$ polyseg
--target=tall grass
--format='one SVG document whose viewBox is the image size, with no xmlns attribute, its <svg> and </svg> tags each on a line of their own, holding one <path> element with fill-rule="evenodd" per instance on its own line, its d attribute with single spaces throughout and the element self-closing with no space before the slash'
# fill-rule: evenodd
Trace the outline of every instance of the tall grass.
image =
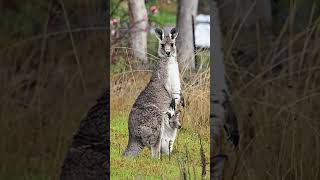
<svg viewBox="0 0 320 180">
<path fill-rule="evenodd" d="M 46 9 L 50 3 L 42 1 L 40 5 L 36 3 L 28 4 L 28 11 L 32 11 L 31 7 L 44 8 L 35 18 L 37 23 L 31 23 L 30 16 L 25 16 L 22 11 L 18 11 L 13 15 L 7 17 L 11 20 L 6 29 L 2 29 L 2 34 L 6 34 L 6 38 L 1 38 L 0 60 L 0 102 L 0 179 L 16 180 L 23 179 L 31 180 L 44 179 L 58 179 L 61 164 L 74 134 L 78 128 L 81 119 L 105 88 L 105 73 L 106 61 L 105 50 L 100 45 L 107 43 L 105 33 L 101 27 L 87 25 L 79 27 L 74 21 L 78 17 L 75 13 L 61 17 Z M 18 17 L 23 17 L 24 25 L 38 29 L 31 33 L 23 25 L 16 29 L 12 27 L 19 26 Z M 86 7 L 93 7 L 94 3 L 88 1 L 88 5 L 79 4 L 81 11 L 91 12 Z M 69 13 L 72 6 L 67 4 L 64 11 Z M 68 29 L 65 24 L 65 18 L 71 21 Z M 72 32 L 73 44 L 69 39 Z M 100 20 L 91 18 L 93 23 Z M 61 10 L 58 4 L 55 10 Z M 36 26 L 39 21 L 42 26 Z M 50 15 L 50 23 L 47 22 Z"/>
<path fill-rule="evenodd" d="M 307 179 L 320 179 L 320 133 L 319 114 L 320 99 L 319 72 L 320 68 L 319 53 L 319 18 L 314 17 L 309 19 L 309 25 L 302 31 L 293 31 L 290 27 L 290 23 L 300 23 L 288 19 L 278 35 L 267 36 L 258 32 L 258 40 L 261 46 L 252 46 L 246 50 L 244 55 L 235 55 L 233 59 L 229 49 L 236 48 L 234 42 L 238 42 L 238 38 L 246 36 L 245 32 L 235 33 L 239 29 L 232 29 L 226 37 L 225 47 L 226 51 L 225 60 L 228 79 L 230 83 L 232 94 L 232 104 L 239 121 L 241 139 L 240 150 L 236 152 L 228 146 L 221 147 L 222 151 L 230 155 L 224 175 L 225 179 L 249 180 L 254 179 L 286 179 L 290 180 Z"/>
<path fill-rule="evenodd" d="M 137 158 L 131 158 L 121 157 L 128 141 L 128 129 L 127 125 L 129 112 L 138 95 L 145 87 L 151 76 L 151 71 L 139 71 L 132 69 L 131 63 L 132 57 L 128 56 L 130 49 L 124 48 L 115 48 L 113 58 L 126 62 L 122 63 L 125 67 L 122 72 L 112 73 L 111 75 L 110 128 L 111 129 L 110 136 L 111 148 L 110 152 L 111 166 L 111 179 L 118 179 L 136 178 L 147 179 L 157 179 L 162 178 L 166 179 L 191 178 L 201 179 L 202 175 L 205 179 L 209 179 L 209 152 L 210 148 L 209 141 L 210 135 L 209 128 L 209 88 L 210 77 L 208 68 L 203 68 L 194 73 L 183 70 L 181 71 L 182 87 L 187 106 L 182 109 L 181 124 L 182 122 L 182 129 L 178 131 L 178 136 L 174 146 L 173 152 L 170 157 L 163 155 L 161 160 L 157 160 L 151 159 L 151 152 L 147 147 Z M 197 54 L 203 59 L 208 58 L 208 52 L 206 53 L 201 49 Z M 155 61 L 158 59 L 149 53 L 150 61 Z"/>
</svg>

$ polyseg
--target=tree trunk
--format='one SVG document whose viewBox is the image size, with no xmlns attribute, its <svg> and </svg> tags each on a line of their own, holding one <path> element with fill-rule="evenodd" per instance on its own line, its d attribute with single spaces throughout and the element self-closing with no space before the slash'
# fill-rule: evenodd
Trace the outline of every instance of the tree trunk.
<svg viewBox="0 0 320 180">
<path fill-rule="evenodd" d="M 220 138 L 220 132 L 222 127 L 224 127 L 233 144 L 237 147 L 238 143 L 237 120 L 232 109 L 229 98 L 229 94 L 225 76 L 225 68 L 223 60 L 222 43 L 222 34 L 220 28 L 219 16 L 218 15 L 219 12 L 215 2 L 213 2 L 212 18 L 211 42 L 214 42 L 214 45 L 211 49 L 211 59 L 213 59 L 213 63 L 211 63 L 211 78 L 212 82 L 211 89 L 211 116 L 210 114 L 211 120 L 211 126 L 213 131 L 213 135 L 214 139 Z"/>
<path fill-rule="evenodd" d="M 262 24 L 263 28 L 264 27 L 270 28 L 272 24 L 272 15 L 271 0 L 258 0 L 256 6 L 256 14 L 259 19 L 259 20 Z"/>
<path fill-rule="evenodd" d="M 135 58 L 141 61 L 138 64 L 143 66 L 144 67 L 148 65 L 147 54 L 147 34 L 148 18 L 144 0 L 128 0 L 129 13 L 130 25 L 130 44 L 133 51 L 133 54 Z"/>
<path fill-rule="evenodd" d="M 229 98 L 229 94 L 225 76 L 225 68 L 223 60 L 222 43 L 222 35 L 220 27 L 219 17 L 218 13 L 219 13 L 215 0 L 212 4 L 211 17 L 211 23 L 213 23 L 211 27 L 211 42 L 215 42 L 211 49 L 211 56 L 213 60 L 213 63 L 211 63 L 211 94 L 210 105 L 211 103 L 210 111 L 211 133 L 210 144 L 212 145 L 211 152 L 211 157 L 214 157 L 214 155 L 217 151 L 219 147 L 220 143 L 218 143 L 221 137 L 221 130 L 223 127 L 226 131 L 230 141 L 237 147 L 238 146 L 239 138 L 237 120 L 232 108 Z M 211 159 L 212 167 L 211 175 L 221 176 L 223 169 L 224 163 L 217 163 L 217 159 Z M 221 179 L 216 177 L 215 177 L 217 179 Z"/>
<path fill-rule="evenodd" d="M 192 26 L 193 22 L 193 20 L 192 16 L 195 17 L 197 13 L 198 0 L 179 0 L 178 2 L 177 27 L 179 31 L 179 34 L 177 38 L 177 46 L 178 60 L 180 64 L 180 67 L 183 71 L 185 68 L 190 69 L 194 69 L 195 67 L 194 47 L 193 30 Z"/>
<path fill-rule="evenodd" d="M 218 156 L 213 156 L 211 159 L 211 160 L 214 165 L 214 166 L 210 168 L 210 179 L 218 180 L 222 179 L 223 171 L 225 164 L 227 160 L 227 156 L 223 155 L 216 155 Z"/>
</svg>

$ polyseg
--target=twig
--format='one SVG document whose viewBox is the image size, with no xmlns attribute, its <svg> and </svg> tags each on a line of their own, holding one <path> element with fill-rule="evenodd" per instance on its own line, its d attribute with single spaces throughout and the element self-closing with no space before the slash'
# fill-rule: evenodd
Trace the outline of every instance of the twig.
<svg viewBox="0 0 320 180">
<path fill-rule="evenodd" d="M 48 33 L 45 34 L 46 38 L 53 37 L 51 36 L 63 35 L 63 34 L 72 32 L 73 33 L 87 31 L 105 31 L 108 29 L 105 27 L 95 26 L 97 27 L 87 27 L 77 28 L 69 30 L 65 30 Z M 43 37 L 43 34 L 42 34 L 34 36 L 33 36 L 27 39 L 22 40 L 14 43 L 8 46 L 1 49 L 0 51 L 4 51 L 8 49 L 16 47 L 22 44 L 26 43 L 30 41 L 34 41 L 45 37 Z"/>
<path fill-rule="evenodd" d="M 133 23 L 126 29 L 123 28 L 124 30 L 122 34 L 122 35 L 117 38 L 113 40 L 112 40 L 111 44 L 113 44 L 110 46 L 114 46 L 113 45 L 118 43 L 118 41 L 119 41 L 129 34 L 131 31 L 131 33 L 134 32 L 140 32 L 145 30 L 141 29 L 138 29 L 134 31 L 132 30 L 136 25 L 145 21 L 144 19 L 136 21 Z"/>
<path fill-rule="evenodd" d="M 290 1 L 290 6 L 289 23 L 289 30 L 288 53 L 288 57 L 292 57 L 293 51 L 293 45 L 292 38 L 294 33 L 293 30 L 293 25 L 295 17 L 295 15 L 296 3 L 291 0 Z M 292 72 L 294 67 L 294 59 L 290 60 L 292 61 L 288 61 L 288 65 L 289 67 L 288 71 L 289 71 L 288 87 L 291 88 L 292 88 L 293 84 L 293 76 Z"/>
<path fill-rule="evenodd" d="M 236 175 L 237 175 L 238 172 L 237 172 L 240 160 L 240 154 L 239 156 L 238 151 L 234 152 L 236 153 L 236 158 L 235 165 L 233 170 L 231 179 L 234 180 Z"/>
<path fill-rule="evenodd" d="M 82 83 L 83 88 L 85 93 L 87 92 L 85 80 L 83 74 L 81 67 L 80 61 L 78 55 L 76 47 L 74 41 L 73 35 L 72 35 L 70 23 L 68 18 L 66 10 L 64 5 L 63 0 L 60 0 L 60 2 L 64 15 L 64 16 L 66 23 L 67 28 L 69 32 L 69 36 L 71 41 L 74 53 L 75 58 L 77 63 L 80 76 Z"/>
</svg>

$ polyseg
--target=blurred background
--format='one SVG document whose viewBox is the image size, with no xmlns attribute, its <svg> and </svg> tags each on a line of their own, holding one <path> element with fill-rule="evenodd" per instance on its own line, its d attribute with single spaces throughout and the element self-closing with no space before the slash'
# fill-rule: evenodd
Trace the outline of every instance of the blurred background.
<svg viewBox="0 0 320 180">
<path fill-rule="evenodd" d="M 80 120 L 106 88 L 107 62 L 106 46 L 108 42 L 107 26 L 107 1 L 89 0 L 80 1 L 74 0 L 34 0 L 26 1 L 12 0 L 8 1 L 0 0 L 0 7 L 0 105 L 0 179 L 42 179 L 58 179 L 59 171 L 69 145 L 75 132 L 79 127 Z"/>
<path fill-rule="evenodd" d="M 220 17 L 220 24 L 223 35 L 223 46 L 224 62 L 226 69 L 226 77 L 231 93 L 230 99 L 239 123 L 240 141 L 240 148 L 238 152 L 226 144 L 217 147 L 217 153 L 227 153 L 229 157 L 224 173 L 224 179 L 286 179 L 290 180 L 305 179 L 320 179 L 320 167 L 319 158 L 320 142 L 319 101 L 320 89 L 319 82 L 320 78 L 319 69 L 319 37 L 319 27 L 320 0 L 261 0 L 257 1 L 247 0 L 228 0 L 218 0 L 217 5 Z"/>
</svg>

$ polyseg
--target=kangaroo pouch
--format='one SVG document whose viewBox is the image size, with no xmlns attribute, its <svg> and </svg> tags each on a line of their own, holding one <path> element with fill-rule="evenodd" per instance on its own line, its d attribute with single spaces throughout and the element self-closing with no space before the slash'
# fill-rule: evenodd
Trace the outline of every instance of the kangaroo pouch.
<svg viewBox="0 0 320 180">
<path fill-rule="evenodd" d="M 129 116 L 129 131 L 131 131 L 134 136 L 144 145 L 146 145 L 151 146 L 156 144 L 159 143 L 160 139 L 162 122 L 163 115 L 160 111 L 158 107 L 154 106 L 147 106 L 149 107 L 137 108 L 133 108 Z"/>
</svg>

